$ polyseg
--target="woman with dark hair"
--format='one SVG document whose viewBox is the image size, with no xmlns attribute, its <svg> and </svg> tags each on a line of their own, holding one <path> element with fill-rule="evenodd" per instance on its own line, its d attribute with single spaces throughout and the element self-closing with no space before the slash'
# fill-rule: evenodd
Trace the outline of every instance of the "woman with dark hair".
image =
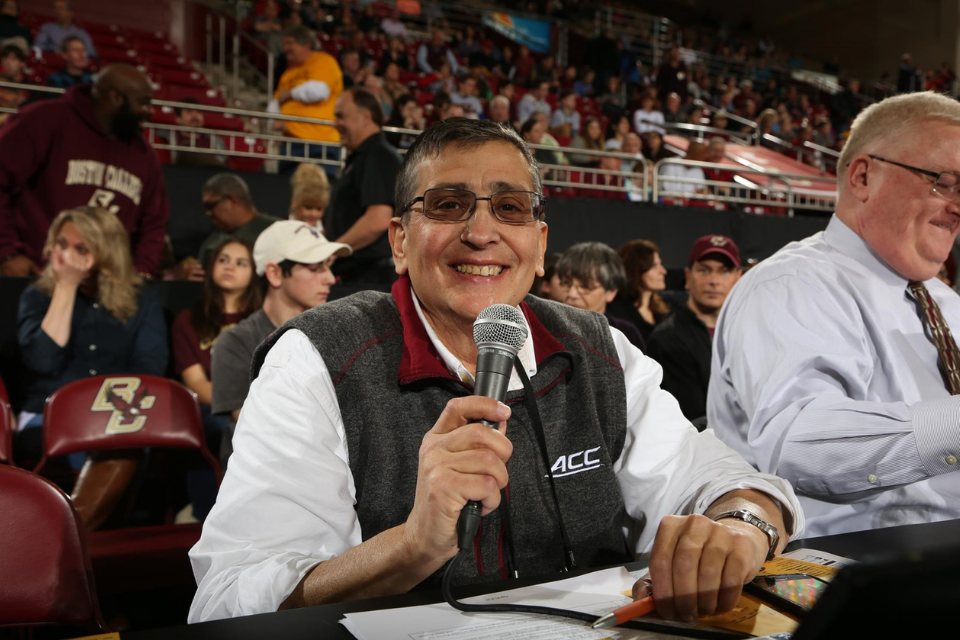
<svg viewBox="0 0 960 640">
<path fill-rule="evenodd" d="M 603 132 L 599 120 L 591 117 L 587 118 L 580 132 L 571 144 L 571 148 L 591 150 L 594 151 L 604 151 L 604 145 Z M 600 163 L 601 157 L 596 155 L 577 154 L 570 152 L 568 157 L 572 165 L 587 167 L 599 167 Z"/>
<path fill-rule="evenodd" d="M 610 118 L 606 131 L 606 136 L 605 149 L 610 150 L 617 151 L 621 150 L 626 137 L 631 131 L 631 124 L 630 119 L 624 114 Z"/>
<path fill-rule="evenodd" d="M 390 118 L 386 123 L 386 127 L 394 127 L 422 131 L 426 128 L 426 121 L 422 108 L 411 94 L 405 94 L 396 99 Z M 389 142 L 398 149 L 408 149 L 416 139 L 416 134 L 397 133 L 387 132 L 386 137 Z"/>
<path fill-rule="evenodd" d="M 642 135 L 643 145 L 642 152 L 645 158 L 653 163 L 666 158 L 675 156 L 665 148 L 663 144 L 663 137 L 658 131 L 649 131 Z"/>
<path fill-rule="evenodd" d="M 609 314 L 631 322 L 639 329 L 644 341 L 648 341 L 650 335 L 657 324 L 669 315 L 670 309 L 658 293 L 666 288 L 665 280 L 666 270 L 662 264 L 658 246 L 649 240 L 637 239 L 628 242 L 619 248 L 617 252 L 623 262 L 626 275 L 626 282 L 613 301 L 609 303 L 607 309 Z"/>
<path fill-rule="evenodd" d="M 258 280 L 254 276 L 255 270 L 250 242 L 229 236 L 211 252 L 206 267 L 202 296 L 193 308 L 182 311 L 174 320 L 171 331 L 176 372 L 187 386 L 197 394 L 206 415 L 212 400 L 212 385 L 210 377 L 210 352 L 219 335 L 260 308 L 263 300 Z"/>
</svg>

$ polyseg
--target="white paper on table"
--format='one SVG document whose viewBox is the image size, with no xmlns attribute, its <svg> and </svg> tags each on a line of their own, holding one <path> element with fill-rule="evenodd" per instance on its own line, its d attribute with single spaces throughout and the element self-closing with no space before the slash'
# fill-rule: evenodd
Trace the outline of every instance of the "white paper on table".
<svg viewBox="0 0 960 640">
<path fill-rule="evenodd" d="M 652 632 L 622 629 L 593 630 L 584 622 L 527 614 L 483 613 L 463 613 L 444 603 L 423 606 L 348 614 L 341 622 L 358 640 L 598 640 L 606 638 L 650 640 L 668 640 L 676 637 Z M 466 604 L 520 604 L 545 606 L 575 610 L 601 616 L 632 601 L 621 593 L 631 589 L 636 579 L 622 567 L 598 571 L 573 578 L 465 599 Z"/>
<path fill-rule="evenodd" d="M 845 566 L 856 564 L 855 560 L 839 556 L 822 551 L 813 549 L 801 548 L 781 555 L 781 557 L 832 567 L 839 569 Z"/>
</svg>

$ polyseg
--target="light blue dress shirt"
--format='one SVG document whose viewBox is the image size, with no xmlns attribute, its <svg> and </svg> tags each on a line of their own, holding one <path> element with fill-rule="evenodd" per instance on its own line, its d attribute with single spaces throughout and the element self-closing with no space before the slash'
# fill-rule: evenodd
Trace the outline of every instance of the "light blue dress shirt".
<svg viewBox="0 0 960 640">
<path fill-rule="evenodd" d="M 810 537 L 905 524 L 960 518 L 960 397 L 951 397 L 938 368 L 938 354 L 903 278 L 883 262 L 862 239 L 834 215 L 825 231 L 788 245 L 745 275 L 731 292 L 720 315 L 714 341 L 707 415 L 715 434 L 761 470 L 790 480 L 797 492 L 807 519 L 806 535 Z M 960 337 L 960 296 L 935 278 L 925 283 L 956 337 Z"/>
</svg>

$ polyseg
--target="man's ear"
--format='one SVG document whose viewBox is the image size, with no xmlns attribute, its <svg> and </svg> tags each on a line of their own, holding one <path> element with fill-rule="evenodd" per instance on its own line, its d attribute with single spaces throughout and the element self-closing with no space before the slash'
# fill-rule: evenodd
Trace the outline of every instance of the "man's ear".
<svg viewBox="0 0 960 640">
<path fill-rule="evenodd" d="M 540 232 L 541 233 L 540 240 L 540 248 L 538 264 L 537 268 L 535 272 L 537 276 L 543 277 L 545 274 L 544 261 L 547 245 L 548 227 L 546 223 L 541 221 L 539 224 L 541 225 Z"/>
<path fill-rule="evenodd" d="M 845 176 L 845 184 L 852 194 L 861 202 L 866 202 L 869 197 L 871 175 L 869 171 L 872 167 L 872 160 L 866 155 L 856 156 L 847 168 Z"/>
<path fill-rule="evenodd" d="M 615 299 L 619 289 L 612 289 L 605 292 L 605 300 L 607 304 L 611 303 Z"/>
<path fill-rule="evenodd" d="M 281 287 L 283 274 L 279 265 L 275 263 L 270 263 L 266 266 L 265 273 L 265 277 L 270 288 L 276 289 Z"/>
<path fill-rule="evenodd" d="M 400 275 L 407 273 L 407 263 L 404 246 L 406 230 L 403 224 L 402 216 L 395 216 L 390 221 L 388 231 L 388 236 L 394 259 L 396 272 Z"/>
</svg>

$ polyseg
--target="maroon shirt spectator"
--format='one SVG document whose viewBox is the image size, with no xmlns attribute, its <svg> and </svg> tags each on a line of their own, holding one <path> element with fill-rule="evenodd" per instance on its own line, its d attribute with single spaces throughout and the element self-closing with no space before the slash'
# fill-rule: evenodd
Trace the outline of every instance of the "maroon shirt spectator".
<svg viewBox="0 0 960 640">
<path fill-rule="evenodd" d="M 204 374 L 209 378 L 211 367 L 211 350 L 217 339 L 201 340 L 194 327 L 193 310 L 187 309 L 178 314 L 171 327 L 171 334 L 174 362 L 176 370 L 181 376 L 185 370 L 195 365 L 199 364 Z M 222 330 L 226 330 L 232 327 L 245 317 L 242 313 L 224 314 Z"/>
<path fill-rule="evenodd" d="M 520 45 L 519 52 L 514 62 L 515 72 L 513 79 L 523 82 L 527 82 L 531 78 L 534 67 L 536 64 L 536 59 L 530 53 L 529 48 L 525 45 Z"/>
<path fill-rule="evenodd" d="M 25 276 L 37 272 L 50 223 L 62 211 L 84 205 L 99 206 L 115 214 L 128 232 L 135 265 L 138 271 L 155 275 L 159 270 L 168 213 L 168 204 L 159 159 L 141 136 L 141 123 L 150 118 L 152 89 L 145 75 L 128 65 L 111 65 L 101 72 L 95 85 L 79 85 L 70 89 L 65 96 L 29 105 L 0 128 L 0 274 Z"/>
</svg>

